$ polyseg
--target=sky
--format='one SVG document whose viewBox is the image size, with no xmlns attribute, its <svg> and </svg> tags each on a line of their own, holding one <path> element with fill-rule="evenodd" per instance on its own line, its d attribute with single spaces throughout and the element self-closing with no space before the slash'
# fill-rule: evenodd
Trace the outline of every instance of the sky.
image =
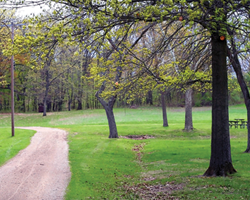
<svg viewBox="0 0 250 200">
<path fill-rule="evenodd" d="M 33 6 L 21 8 L 17 9 L 17 15 L 20 16 L 24 17 L 28 15 L 29 16 L 31 16 L 33 14 L 37 15 L 43 11 L 43 9 L 48 9 L 48 6 L 42 5 L 44 6 L 40 6 L 40 5 L 38 6 Z"/>
</svg>

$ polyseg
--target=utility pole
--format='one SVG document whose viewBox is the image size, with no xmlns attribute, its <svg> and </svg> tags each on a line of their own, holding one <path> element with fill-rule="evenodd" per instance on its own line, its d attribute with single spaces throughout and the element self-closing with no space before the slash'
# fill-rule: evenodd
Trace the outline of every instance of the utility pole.
<svg viewBox="0 0 250 200">
<path fill-rule="evenodd" d="M 15 136 L 15 132 L 14 127 L 15 129 L 14 122 L 14 108 L 15 110 L 14 105 L 14 56 L 12 51 L 11 62 L 11 70 L 10 68 L 11 72 L 11 125 L 12 133 L 12 137 Z M 8 25 L 4 22 L 0 22 L 5 25 L 3 26 L 6 27 L 7 27 L 9 31 L 9 32 L 11 35 L 12 44 L 14 44 L 14 26 L 21 26 L 25 24 L 13 24 L 15 23 L 11 22 L 11 29 L 10 31 L 9 25 Z"/>
<path fill-rule="evenodd" d="M 12 138 L 15 134 L 14 125 L 14 56 L 12 51 L 11 62 L 11 124 L 12 134 Z M 12 21 L 11 24 L 11 35 L 12 45 L 14 41 L 14 25 Z"/>
</svg>

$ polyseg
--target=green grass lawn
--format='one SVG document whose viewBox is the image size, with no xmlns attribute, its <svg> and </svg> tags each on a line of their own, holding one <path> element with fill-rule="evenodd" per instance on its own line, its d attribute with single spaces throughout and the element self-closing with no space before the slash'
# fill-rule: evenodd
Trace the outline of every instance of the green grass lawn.
<svg viewBox="0 0 250 200">
<path fill-rule="evenodd" d="M 128 199 L 147 198 L 164 199 L 171 197 L 185 199 L 250 199 L 249 181 L 250 175 L 250 155 L 242 153 L 246 147 L 247 129 L 230 129 L 232 156 L 233 164 L 238 173 L 228 177 L 206 178 L 201 176 L 209 166 L 210 152 L 211 118 L 211 108 L 193 108 L 193 121 L 195 130 L 191 132 L 183 132 L 185 112 L 183 108 L 174 108 L 168 109 L 168 115 L 169 127 L 162 127 L 162 118 L 161 109 L 156 107 L 132 109 L 114 109 L 119 136 L 134 135 L 149 135 L 155 137 L 147 140 L 134 140 L 122 138 L 116 139 L 108 139 L 108 131 L 107 121 L 104 110 L 89 110 L 53 113 L 49 113 L 47 117 L 42 117 L 42 114 L 28 114 L 16 115 L 15 120 L 16 126 L 34 126 L 55 127 L 67 130 L 69 134 L 68 138 L 70 149 L 69 156 L 72 174 L 72 178 L 67 190 L 65 198 L 69 200 L 84 199 Z M 242 105 L 230 106 L 229 119 L 246 118 L 246 108 Z M 5 128 L 0 129 L 0 136 L 4 131 L 8 135 L 0 141 L 10 140 L 11 131 L 5 127 L 10 127 L 10 115 L 0 115 L 0 126 Z M 28 130 L 16 130 L 16 142 L 10 143 L 8 148 L 0 153 L 0 158 L 6 155 L 7 149 L 13 149 L 20 145 L 17 143 Z M 30 136 L 23 140 L 29 141 Z"/>
<path fill-rule="evenodd" d="M 16 136 L 14 137 L 11 136 L 11 129 L 9 128 L 0 128 L 0 166 L 2 165 L 8 160 L 13 157 L 21 150 L 25 148 L 29 145 L 31 137 L 34 135 L 35 131 L 31 130 L 27 130 L 17 129 L 15 131 Z M 1 114 L 0 116 L 1 118 Z"/>
</svg>

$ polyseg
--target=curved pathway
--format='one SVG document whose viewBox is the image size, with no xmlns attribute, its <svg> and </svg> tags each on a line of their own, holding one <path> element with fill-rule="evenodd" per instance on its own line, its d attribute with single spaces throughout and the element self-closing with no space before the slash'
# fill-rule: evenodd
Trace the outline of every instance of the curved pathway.
<svg viewBox="0 0 250 200">
<path fill-rule="evenodd" d="M 67 132 L 59 129 L 39 127 L 18 127 L 24 129 L 36 130 L 38 132 L 32 137 L 30 145 L 26 149 L 22 150 L 13 158 L 0 168 L 0 200 L 62 200 L 67 186 L 70 180 L 71 175 L 69 166 L 68 155 Z"/>
</svg>

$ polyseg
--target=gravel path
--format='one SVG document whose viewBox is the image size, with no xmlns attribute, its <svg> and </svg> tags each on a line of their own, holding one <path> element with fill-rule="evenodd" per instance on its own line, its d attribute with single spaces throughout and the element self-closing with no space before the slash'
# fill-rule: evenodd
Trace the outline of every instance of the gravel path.
<svg viewBox="0 0 250 200">
<path fill-rule="evenodd" d="M 71 174 L 69 166 L 68 155 L 67 132 L 59 129 L 38 127 L 18 127 L 24 129 L 30 129 L 38 132 L 32 137 L 31 144 L 25 149 L 20 151 L 17 156 L 16 156 L 0 168 L 0 200 L 59 200 L 63 199 L 66 188 L 70 180 Z"/>
</svg>

